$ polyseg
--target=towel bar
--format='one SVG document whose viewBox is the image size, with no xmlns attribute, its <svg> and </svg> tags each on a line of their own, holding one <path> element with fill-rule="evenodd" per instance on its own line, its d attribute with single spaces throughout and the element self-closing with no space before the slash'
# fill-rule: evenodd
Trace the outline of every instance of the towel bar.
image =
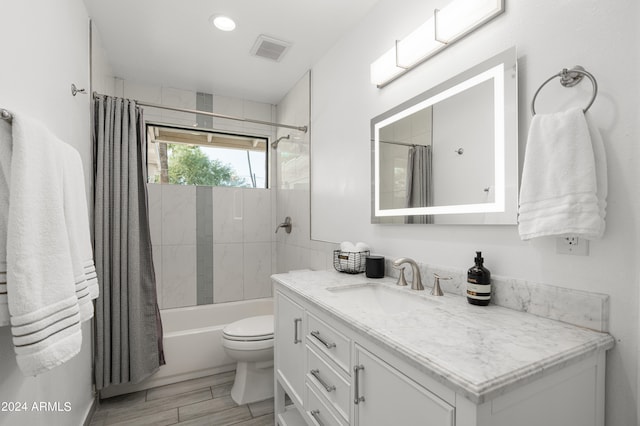
<svg viewBox="0 0 640 426">
<path fill-rule="evenodd" d="M 535 105 L 535 101 L 542 88 L 548 83 L 555 78 L 560 78 L 560 83 L 565 87 L 572 87 L 579 83 L 583 78 L 585 76 L 590 79 L 593 87 L 593 94 L 591 100 L 583 110 L 585 113 L 591 106 L 597 97 L 598 87 L 595 77 L 581 66 L 578 65 L 569 70 L 565 68 L 560 72 L 552 76 L 542 83 L 535 93 L 532 100 L 531 107 L 532 116 L 536 116 Z"/>
</svg>

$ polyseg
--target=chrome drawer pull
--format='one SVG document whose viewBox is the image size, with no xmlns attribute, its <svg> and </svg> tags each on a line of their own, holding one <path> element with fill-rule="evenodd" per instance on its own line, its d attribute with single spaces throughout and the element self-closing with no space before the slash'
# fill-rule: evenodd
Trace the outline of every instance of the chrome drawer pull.
<svg viewBox="0 0 640 426">
<path fill-rule="evenodd" d="M 359 370 L 364 370 L 365 367 L 361 364 L 360 365 L 354 366 L 353 370 L 354 372 L 354 381 L 355 379 L 354 388 L 354 404 L 358 404 L 365 401 L 365 397 L 363 396 L 359 396 L 359 376 L 358 374 Z"/>
<path fill-rule="evenodd" d="M 320 419 L 319 416 L 320 412 L 321 411 L 317 409 L 309 412 L 318 426 L 324 426 L 324 425 Z"/>
<path fill-rule="evenodd" d="M 326 384 L 326 382 L 320 378 L 319 371 L 318 369 L 312 369 L 314 370 L 310 370 L 310 374 L 324 387 L 327 392 L 331 392 L 336 390 L 336 388 L 334 385 L 330 385 Z"/>
<path fill-rule="evenodd" d="M 312 331 L 310 334 L 323 344 L 327 349 L 335 348 L 336 346 L 336 344 L 334 343 L 325 341 L 324 339 L 320 337 L 320 332 L 318 331 Z"/>
<path fill-rule="evenodd" d="M 299 324 L 302 320 L 302 318 L 295 318 L 294 321 L 294 344 L 298 344 L 299 343 L 303 341 L 298 338 L 298 322 Z"/>
</svg>

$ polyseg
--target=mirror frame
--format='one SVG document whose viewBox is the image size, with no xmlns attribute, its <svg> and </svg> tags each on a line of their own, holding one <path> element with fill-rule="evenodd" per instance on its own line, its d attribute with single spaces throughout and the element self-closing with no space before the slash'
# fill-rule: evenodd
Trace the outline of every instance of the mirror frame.
<svg viewBox="0 0 640 426">
<path fill-rule="evenodd" d="M 372 174 L 371 223 L 388 223 L 399 217 L 442 215 L 463 215 L 456 218 L 455 224 L 517 224 L 518 187 L 517 70 L 517 62 L 516 49 L 513 47 L 408 100 L 371 120 L 371 168 Z M 380 198 L 377 190 L 380 172 L 379 161 L 379 129 L 440 101 L 491 79 L 494 81 L 494 99 L 503 101 L 494 103 L 494 146 L 495 158 L 494 185 L 496 189 L 494 201 L 490 203 L 470 204 L 392 209 L 380 209 Z"/>
</svg>

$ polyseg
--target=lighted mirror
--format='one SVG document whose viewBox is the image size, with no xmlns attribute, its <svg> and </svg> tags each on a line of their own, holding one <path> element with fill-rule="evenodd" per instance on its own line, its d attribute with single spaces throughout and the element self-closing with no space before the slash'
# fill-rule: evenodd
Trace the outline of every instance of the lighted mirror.
<svg viewBox="0 0 640 426">
<path fill-rule="evenodd" d="M 511 48 L 384 113 L 372 119 L 372 223 L 487 224 L 517 224 L 518 168 L 517 117 L 517 73 L 515 48 Z"/>
</svg>

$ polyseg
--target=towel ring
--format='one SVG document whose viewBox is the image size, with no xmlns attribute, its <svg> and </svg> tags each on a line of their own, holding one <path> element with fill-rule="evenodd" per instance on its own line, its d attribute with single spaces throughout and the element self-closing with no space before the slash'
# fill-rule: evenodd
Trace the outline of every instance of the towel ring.
<svg viewBox="0 0 640 426">
<path fill-rule="evenodd" d="M 591 100 L 583 110 L 585 113 L 591 106 L 594 102 L 597 96 L 598 88 L 597 82 L 594 76 L 579 65 L 569 70 L 565 69 L 558 73 L 552 76 L 542 83 L 535 93 L 532 100 L 531 107 L 532 116 L 536 116 L 535 105 L 535 101 L 542 88 L 553 79 L 558 77 L 561 79 L 560 83 L 565 87 L 572 87 L 579 83 L 583 78 L 585 76 L 590 79 L 593 87 L 593 94 Z"/>
</svg>

